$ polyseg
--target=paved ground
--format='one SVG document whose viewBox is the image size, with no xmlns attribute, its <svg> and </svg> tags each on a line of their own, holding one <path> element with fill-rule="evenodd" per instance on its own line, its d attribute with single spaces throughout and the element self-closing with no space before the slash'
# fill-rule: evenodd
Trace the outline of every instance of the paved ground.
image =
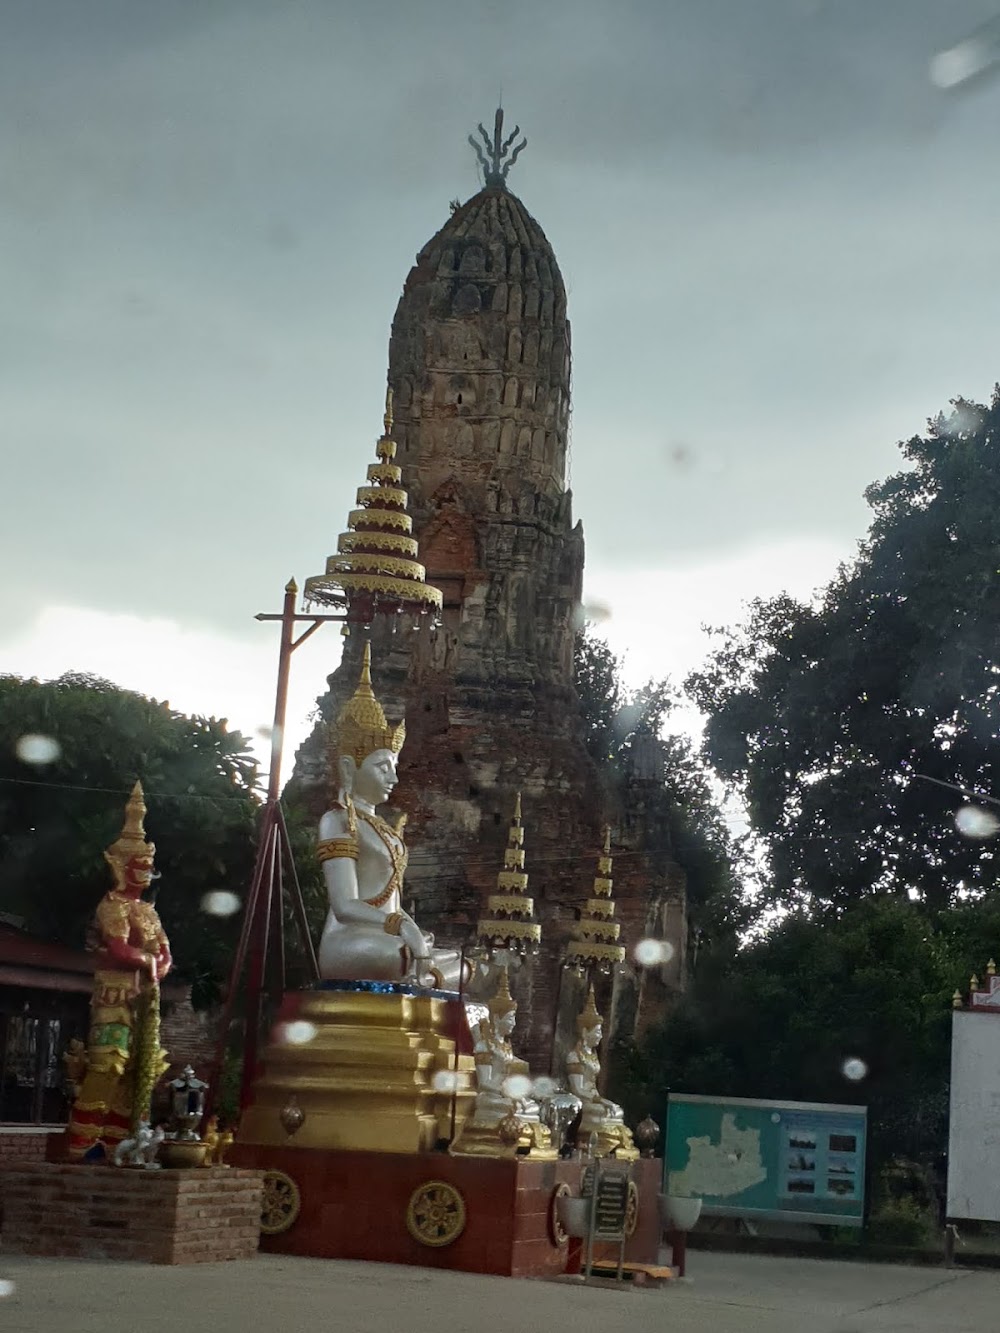
<svg viewBox="0 0 1000 1333">
<path fill-rule="evenodd" d="M 993 1327 L 1000 1304 L 1000 1274 L 697 1252 L 689 1257 L 690 1281 L 658 1290 L 585 1288 L 565 1284 L 517 1281 L 413 1268 L 263 1256 L 248 1263 L 177 1268 L 0 1257 L 0 1278 L 14 1283 L 13 1293 L 0 1298 L 0 1328 L 5 1333 L 230 1333 L 459 1333 L 642 1333 L 675 1329 L 698 1333 L 983 1333 Z"/>
</svg>

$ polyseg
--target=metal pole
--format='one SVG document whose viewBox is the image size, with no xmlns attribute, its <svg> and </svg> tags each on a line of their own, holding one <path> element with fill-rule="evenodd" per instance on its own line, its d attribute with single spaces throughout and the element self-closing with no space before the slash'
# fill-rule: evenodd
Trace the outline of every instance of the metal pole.
<svg viewBox="0 0 1000 1333">
<path fill-rule="evenodd" d="M 268 802 L 277 801 L 280 789 L 280 773 L 284 732 L 287 707 L 287 698 L 295 619 L 295 601 L 298 589 L 293 577 L 285 586 L 282 612 L 278 671 L 274 714 L 271 737 L 271 755 L 267 798 Z"/>
<path fill-rule="evenodd" d="M 263 876 L 254 914 L 249 969 L 247 977 L 243 1061 L 240 1096 L 240 1111 L 244 1109 L 249 1101 L 256 1069 L 257 1053 L 268 940 L 274 888 L 274 857 L 277 839 L 276 803 L 269 803 L 265 809 L 265 828 L 263 832 L 262 861 Z"/>
<path fill-rule="evenodd" d="M 593 1263 L 597 1206 L 600 1171 L 600 1159 L 595 1156 L 596 1142 L 596 1134 L 592 1133 L 588 1145 L 592 1164 L 591 1171 L 592 1189 L 588 1221 L 587 1246 L 585 1256 L 585 1269 L 584 1274 L 585 1280 L 590 1280 Z"/>
<path fill-rule="evenodd" d="M 282 841 L 286 854 L 291 877 L 291 898 L 293 913 L 310 966 L 312 980 L 319 980 L 318 962 L 309 928 L 304 902 L 299 882 L 286 821 L 280 802 L 275 808 L 279 822 Z"/>
</svg>

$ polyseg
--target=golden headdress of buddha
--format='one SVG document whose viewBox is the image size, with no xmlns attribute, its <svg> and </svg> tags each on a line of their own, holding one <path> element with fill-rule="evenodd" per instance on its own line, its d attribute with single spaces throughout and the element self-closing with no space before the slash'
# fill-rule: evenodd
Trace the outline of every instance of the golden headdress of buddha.
<svg viewBox="0 0 1000 1333">
<path fill-rule="evenodd" d="M 496 989 L 488 1004 L 489 1011 L 492 1019 L 495 1020 L 517 1009 L 517 1003 L 513 998 L 509 988 L 508 968 L 504 965 L 500 970 L 500 974 Z"/>
<path fill-rule="evenodd" d="M 137 856 L 152 859 L 155 852 L 155 845 L 146 839 L 144 825 L 146 809 L 141 781 L 136 781 L 126 806 L 125 820 L 119 838 L 104 851 L 104 856 L 114 875 L 116 889 L 124 884 L 126 865 Z"/>
<path fill-rule="evenodd" d="M 585 1007 L 578 1016 L 576 1022 L 577 1030 L 581 1035 L 592 1030 L 598 1025 L 603 1023 L 603 1019 L 596 1006 L 595 987 L 591 984 L 588 991 Z"/>
<path fill-rule="evenodd" d="M 380 749 L 386 749 L 397 755 L 405 740 L 405 720 L 393 728 L 388 723 L 384 712 L 373 692 L 370 670 L 371 664 L 370 644 L 366 642 L 359 682 L 354 694 L 342 708 L 335 722 L 328 730 L 328 752 L 333 767 L 340 756 L 350 755 L 359 767 L 367 756 Z"/>
</svg>

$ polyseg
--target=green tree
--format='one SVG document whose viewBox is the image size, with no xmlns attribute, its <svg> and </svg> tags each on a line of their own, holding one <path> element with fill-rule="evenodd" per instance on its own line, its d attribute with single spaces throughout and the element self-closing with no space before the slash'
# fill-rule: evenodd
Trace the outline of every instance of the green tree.
<svg viewBox="0 0 1000 1333">
<path fill-rule="evenodd" d="M 650 1107 L 660 1119 L 668 1091 L 714 1095 L 865 1104 L 869 1109 L 870 1147 L 876 1169 L 901 1156 L 932 1165 L 946 1149 L 951 1007 L 953 990 L 967 985 L 970 969 L 982 966 L 989 939 L 1000 939 L 1000 910 L 991 902 L 971 903 L 933 919 L 917 905 L 885 894 L 818 917 L 799 912 L 785 917 L 733 957 L 709 957 L 680 1003 L 643 1045 L 638 1064 L 636 1114 Z"/>
<path fill-rule="evenodd" d="M 960 799 L 937 782 L 987 792 L 1000 790 L 997 732 L 1000 724 L 1000 390 L 988 407 L 956 399 L 951 414 L 929 421 L 927 433 L 900 445 L 909 468 L 868 489 L 874 519 L 854 563 L 843 567 L 811 606 L 783 595 L 753 604 L 747 624 L 726 633 L 706 666 L 688 681 L 689 694 L 707 716 L 704 752 L 718 774 L 744 798 L 750 822 L 768 852 L 772 900 L 788 905 L 845 905 L 880 890 L 911 896 L 935 911 L 997 883 L 998 863 L 992 844 L 968 840 L 957 834 L 953 818 Z"/>
<path fill-rule="evenodd" d="M 102 852 L 120 832 L 128 792 L 136 779 L 142 780 L 148 808 L 146 832 L 157 845 L 156 863 L 163 879 L 156 905 L 171 941 L 178 976 L 192 981 L 197 1001 L 212 999 L 227 970 L 240 914 L 224 918 L 202 909 L 205 894 L 222 889 L 243 898 L 250 878 L 254 852 L 256 766 L 241 733 L 229 731 L 224 720 L 185 716 L 160 703 L 96 678 L 69 674 L 49 683 L 0 676 L 0 910 L 42 936 L 81 947 L 96 904 L 111 882 Z M 33 762 L 19 744 L 26 735 L 54 740 L 58 752 L 46 763 Z"/>
<path fill-rule="evenodd" d="M 689 924 L 700 949 L 715 942 L 729 946 L 752 919 L 752 910 L 743 892 L 744 876 L 749 870 L 740 845 L 731 835 L 712 787 L 710 774 L 689 737 L 667 731 L 671 713 L 679 706 L 679 696 L 668 681 L 651 681 L 631 692 L 622 682 L 622 664 L 605 641 L 588 629 L 576 636 L 575 685 L 582 707 L 588 750 L 598 765 L 610 808 L 627 808 L 641 802 L 653 838 L 685 870 Z"/>
</svg>

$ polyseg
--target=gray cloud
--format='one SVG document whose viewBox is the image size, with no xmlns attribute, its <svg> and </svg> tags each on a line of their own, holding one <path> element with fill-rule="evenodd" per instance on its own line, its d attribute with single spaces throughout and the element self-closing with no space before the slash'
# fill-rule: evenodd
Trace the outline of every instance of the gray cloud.
<svg viewBox="0 0 1000 1333">
<path fill-rule="evenodd" d="M 531 141 L 510 182 L 548 231 L 568 279 L 575 341 L 574 492 L 593 558 L 623 566 L 689 562 L 745 543 L 799 533 L 861 534 L 863 486 L 898 463 L 893 445 L 954 393 L 985 394 L 997 372 L 992 264 L 1000 188 L 992 169 L 1000 85 L 943 98 L 926 78 L 929 57 L 992 15 L 994 0 L 755 0 L 556 0 L 502 4 L 305 2 L 151 6 L 42 1 L 8 8 L 0 60 L 0 251 L 7 260 L 0 325 L 0 421 L 6 461 L 0 559 L 20 576 L 4 589 L 8 629 L 37 605 L 57 601 L 170 616 L 239 633 L 290 573 L 313 573 L 334 544 L 377 433 L 390 317 L 414 253 L 447 216 L 447 200 L 476 188 L 467 132 L 491 113 L 499 89 Z"/>
</svg>

